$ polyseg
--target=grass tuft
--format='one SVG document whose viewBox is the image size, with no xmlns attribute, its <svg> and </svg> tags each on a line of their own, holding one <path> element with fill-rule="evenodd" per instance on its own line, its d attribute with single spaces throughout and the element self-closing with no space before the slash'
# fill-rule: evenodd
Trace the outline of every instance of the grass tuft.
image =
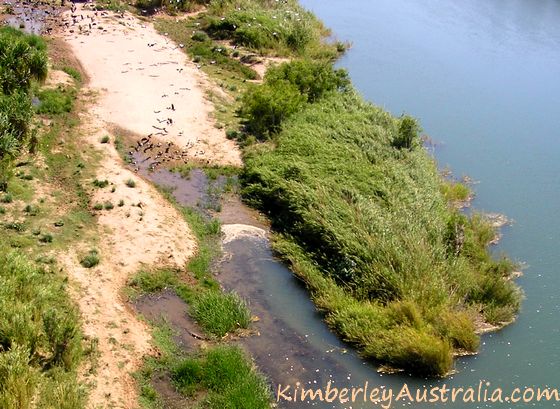
<svg viewBox="0 0 560 409">
<path fill-rule="evenodd" d="M 198 295 L 193 302 L 191 314 L 206 332 L 217 337 L 221 337 L 240 328 L 247 328 L 250 324 L 250 312 L 245 301 L 240 298 L 236 293 L 225 293 L 210 290 Z"/>
<path fill-rule="evenodd" d="M 100 261 L 100 258 L 97 250 L 95 249 L 91 249 L 80 261 L 80 263 L 83 267 L 88 268 L 92 268 L 98 265 Z"/>
</svg>

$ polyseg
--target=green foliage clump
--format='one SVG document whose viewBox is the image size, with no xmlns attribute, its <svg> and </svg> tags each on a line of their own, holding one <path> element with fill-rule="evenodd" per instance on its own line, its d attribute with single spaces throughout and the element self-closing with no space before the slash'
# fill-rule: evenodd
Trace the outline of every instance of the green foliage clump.
<svg viewBox="0 0 560 409">
<path fill-rule="evenodd" d="M 347 341 L 357 345 L 365 356 L 420 374 L 442 376 L 451 369 L 453 352 L 458 349 L 473 351 L 479 346 L 474 324 L 479 315 L 489 322 L 509 322 L 519 308 L 520 291 L 512 281 L 505 279 L 514 267 L 510 261 L 493 259 L 486 248 L 496 235 L 490 224 L 483 217 L 462 215 L 441 192 L 441 178 L 433 161 L 424 150 L 417 148 L 417 123 L 409 117 L 397 118 L 363 101 L 355 92 L 327 93 L 313 104 L 307 104 L 284 123 L 272 143 L 253 145 L 246 151 L 246 167 L 240 178 L 245 201 L 268 214 L 278 235 L 275 244 L 276 249 L 308 285 L 318 307 L 325 311 L 327 322 Z"/>
<path fill-rule="evenodd" d="M 179 281 L 177 275 L 174 271 L 163 269 L 165 270 L 159 270 L 155 272 L 147 271 L 141 271 L 132 278 L 129 282 L 130 286 L 144 293 L 156 293 L 173 286 L 177 285 Z"/>
<path fill-rule="evenodd" d="M 37 92 L 37 96 L 40 102 L 36 110 L 37 113 L 42 114 L 56 115 L 70 112 L 72 110 L 74 101 L 76 96 L 76 91 L 72 88 L 59 87 L 55 89 L 44 89 Z"/>
<path fill-rule="evenodd" d="M 108 186 L 109 185 L 109 181 L 105 179 L 106 180 L 100 180 L 96 179 L 93 181 L 93 185 L 98 188 L 104 188 Z"/>
<path fill-rule="evenodd" d="M 251 319 L 249 310 L 245 302 L 235 293 L 225 293 L 210 290 L 203 293 L 196 297 L 192 306 L 191 314 L 206 332 L 217 337 L 222 337 L 228 333 L 240 328 L 247 328 L 250 324 Z"/>
<path fill-rule="evenodd" d="M 393 146 L 399 149 L 411 149 L 418 144 L 418 139 L 419 127 L 417 123 L 414 119 L 409 116 L 405 116 L 401 118 L 397 133 L 394 138 L 392 142 Z"/>
<path fill-rule="evenodd" d="M 128 179 L 125 183 L 127 187 L 131 188 L 135 188 L 136 186 L 136 182 L 132 179 Z"/>
<path fill-rule="evenodd" d="M 332 58 L 336 55 L 336 51 L 321 41 L 326 32 L 320 21 L 311 13 L 303 9 L 296 1 L 270 2 L 264 8 L 261 2 L 254 0 L 246 0 L 241 3 L 230 1 L 217 1 L 211 2 L 206 20 L 206 30 L 214 39 L 226 39 L 231 40 L 236 44 L 261 52 L 272 52 L 282 55 L 298 55 L 311 54 L 316 55 L 323 53 Z"/>
<path fill-rule="evenodd" d="M 0 190 L 5 190 L 11 173 L 12 161 L 26 144 L 29 135 L 32 115 L 32 109 L 30 91 L 32 80 L 44 81 L 47 74 L 47 58 L 44 41 L 39 37 L 31 35 L 26 35 L 22 32 L 9 27 L 1 27 L 0 32 Z"/>
<path fill-rule="evenodd" d="M 82 76 L 80 72 L 76 69 L 72 67 L 68 66 L 64 66 L 62 70 L 73 78 L 75 81 L 80 82 L 82 81 Z"/>
<path fill-rule="evenodd" d="M 264 378 L 254 370 L 250 362 L 239 347 L 231 346 L 218 346 L 204 352 L 200 357 L 187 358 L 176 364 L 172 371 L 172 379 L 177 388 L 186 395 L 191 395 L 200 390 L 208 390 L 208 395 L 204 407 L 215 409 L 229 408 L 234 409 L 264 409 L 270 407 L 270 390 Z"/>
<path fill-rule="evenodd" d="M 97 250 L 95 249 L 91 249 L 80 261 L 80 263 L 83 267 L 88 268 L 92 268 L 98 265 L 100 261 L 100 258 Z"/>
<path fill-rule="evenodd" d="M 76 310 L 67 297 L 62 279 L 47 273 L 31 264 L 22 254 L 14 251 L 7 252 L 1 251 L 0 256 L 0 308 L 2 312 L 0 316 L 0 407 L 5 408 L 44 407 L 82 407 L 85 403 L 85 392 L 76 380 L 76 369 L 82 356 L 80 327 Z M 73 402 L 75 406 L 69 406 L 69 402 Z"/>
<path fill-rule="evenodd" d="M 330 63 L 307 60 L 298 60 L 288 63 L 284 63 L 277 67 L 269 69 L 266 75 L 264 84 L 250 88 L 243 97 L 240 112 L 245 121 L 248 131 L 263 139 L 267 138 L 280 131 L 282 123 L 292 115 L 301 110 L 305 103 L 314 103 L 324 95 L 333 91 L 345 91 L 349 85 L 347 74 L 344 70 L 334 70 Z"/>
</svg>

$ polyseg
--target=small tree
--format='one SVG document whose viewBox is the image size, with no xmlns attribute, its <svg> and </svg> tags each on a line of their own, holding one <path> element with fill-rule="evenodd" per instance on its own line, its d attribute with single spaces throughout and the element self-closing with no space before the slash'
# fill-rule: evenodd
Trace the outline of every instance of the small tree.
<svg viewBox="0 0 560 409">
<path fill-rule="evenodd" d="M 417 121 L 413 118 L 407 115 L 401 118 L 401 120 L 398 131 L 398 135 L 394 139 L 392 143 L 395 148 L 402 149 L 412 149 L 415 143 L 418 138 L 419 128 Z"/>
<path fill-rule="evenodd" d="M 282 83 L 272 86 L 268 84 L 254 87 L 245 94 L 242 101 L 242 107 L 240 111 L 241 116 L 245 119 L 247 128 L 259 138 L 264 139 L 270 137 L 270 135 L 279 131 L 282 123 L 285 119 L 299 110 L 302 105 L 306 102 L 306 96 L 301 94 L 296 86 L 286 81 L 282 81 Z"/>
</svg>

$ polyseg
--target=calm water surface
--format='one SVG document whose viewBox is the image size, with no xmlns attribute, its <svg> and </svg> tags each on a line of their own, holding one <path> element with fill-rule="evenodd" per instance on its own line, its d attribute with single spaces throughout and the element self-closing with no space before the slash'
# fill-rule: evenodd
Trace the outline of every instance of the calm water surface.
<svg viewBox="0 0 560 409">
<path fill-rule="evenodd" d="M 516 222 L 507 230 L 497 252 L 503 251 L 528 265 L 519 281 L 526 294 L 521 315 L 515 324 L 498 333 L 484 337 L 480 355 L 459 361 L 457 365 L 458 373 L 446 382 L 449 386 L 471 386 L 483 379 L 506 389 L 526 386 L 560 386 L 560 254 L 558 250 L 560 225 L 560 2 L 553 0 L 473 0 L 469 1 L 435 0 L 302 0 L 303 5 L 312 10 L 330 27 L 338 38 L 352 42 L 353 47 L 338 64 L 348 69 L 357 88 L 370 100 L 397 115 L 406 112 L 420 119 L 426 134 L 439 143 L 436 154 L 441 167 L 449 166 L 457 176 L 468 175 L 477 181 L 475 206 L 482 210 L 505 213 Z M 362 370 L 360 378 L 367 377 L 374 383 L 394 386 L 407 381 L 407 377 L 380 377 L 368 367 L 369 373 Z M 524 407 L 529 405 L 482 404 L 478 405 L 453 405 L 453 407 Z M 530 405 L 544 408 L 560 406 L 550 402 Z M 424 384 L 414 380 L 411 385 Z"/>
</svg>

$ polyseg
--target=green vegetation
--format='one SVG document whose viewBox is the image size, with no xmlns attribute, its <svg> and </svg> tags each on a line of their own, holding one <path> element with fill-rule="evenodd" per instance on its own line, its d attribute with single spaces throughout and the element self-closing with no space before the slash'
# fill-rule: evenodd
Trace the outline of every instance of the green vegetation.
<svg viewBox="0 0 560 409">
<path fill-rule="evenodd" d="M 265 77 L 265 83 L 260 86 L 251 87 L 242 99 L 242 107 L 239 112 L 245 120 L 247 130 L 261 139 L 265 139 L 281 129 L 281 124 L 288 118 L 300 110 L 307 103 L 312 103 L 318 100 L 326 93 L 336 90 L 343 91 L 350 85 L 345 70 L 334 70 L 329 62 L 316 62 L 309 60 L 299 60 L 289 64 L 285 64 L 269 69 Z"/>
<path fill-rule="evenodd" d="M 109 143 L 110 141 L 110 137 L 107 135 L 106 135 L 102 137 L 100 141 L 103 144 Z"/>
<path fill-rule="evenodd" d="M 189 403 L 188 407 L 197 407 L 213 409 L 268 409 L 270 405 L 271 394 L 265 379 L 253 366 L 250 360 L 239 347 L 220 344 L 211 344 L 197 352 L 186 353 L 178 349 L 173 340 L 174 333 L 172 329 L 166 326 L 161 325 L 154 328 L 153 337 L 156 345 L 161 353 L 159 357 L 146 357 L 142 368 L 136 375 L 139 384 L 140 394 L 140 402 L 143 407 L 153 409 L 164 407 L 162 401 L 153 385 L 155 379 L 170 378 L 175 390 Z M 174 399 L 180 400 L 181 396 Z"/>
<path fill-rule="evenodd" d="M 131 188 L 135 188 L 136 186 L 136 182 L 132 179 L 128 179 L 125 183 L 127 187 Z"/>
<path fill-rule="evenodd" d="M 80 261 L 80 263 L 83 267 L 88 268 L 92 268 L 98 265 L 100 261 L 100 258 L 97 250 L 95 249 L 91 249 Z"/>
<path fill-rule="evenodd" d="M 79 70 L 78 70 L 73 67 L 68 66 L 64 66 L 62 69 L 62 71 L 63 71 L 72 77 L 75 81 L 80 82 L 82 82 L 82 76 Z"/>
<path fill-rule="evenodd" d="M 209 33 L 212 38 L 222 40 L 231 40 L 234 44 L 246 47 L 261 54 L 271 54 L 287 56 L 296 55 L 306 55 L 315 58 L 327 58 L 334 59 L 337 55 L 336 47 L 323 41 L 328 32 L 317 18 L 311 13 L 302 8 L 296 0 L 291 0 L 263 3 L 256 0 L 249 0 L 237 1 L 222 0 L 210 2 L 207 13 L 200 28 Z"/>
<path fill-rule="evenodd" d="M 47 74 L 47 58 L 45 50 L 46 44 L 37 36 L 26 35 L 19 31 L 8 27 L 1 27 L 0 32 L 0 159 L 0 190 L 6 190 L 8 181 L 11 175 L 12 162 L 26 145 L 31 134 L 31 121 L 33 113 L 31 102 L 31 84 L 33 80 L 43 81 Z"/>
<path fill-rule="evenodd" d="M 282 118 L 281 126 L 270 125 L 265 116 L 258 117 L 246 114 L 248 122 L 257 121 L 250 129 L 268 129 L 269 142 L 249 146 L 246 151 L 246 167 L 241 177 L 244 200 L 268 214 L 276 231 L 275 249 L 307 284 L 318 307 L 324 311 L 327 323 L 347 341 L 357 346 L 364 356 L 423 375 L 442 376 L 452 368 L 454 352 L 458 350 L 476 351 L 479 341 L 474 324 L 479 316 L 491 324 L 511 321 L 520 306 L 520 291 L 514 283 L 506 279 L 513 269 L 513 264 L 506 259 L 495 261 L 486 248 L 495 235 L 494 229 L 480 216 L 467 217 L 451 205 L 441 189 L 443 182 L 432 159 L 420 146 L 417 121 L 407 116 L 397 118 L 366 102 L 345 84 L 320 86 L 316 99 L 303 93 L 300 86 L 310 63 L 295 62 L 271 71 L 262 87 L 273 93 L 289 87 L 307 96 L 307 102 L 294 112 Z M 251 98 L 259 91 L 250 90 L 242 110 L 246 113 L 265 108 L 269 101 Z"/>
<path fill-rule="evenodd" d="M 154 387 L 153 379 L 170 377 L 176 391 L 190 400 L 195 407 L 243 409 L 269 408 L 270 392 L 264 377 L 254 368 L 250 360 L 238 347 L 230 346 L 221 342 L 227 334 L 236 334 L 240 328 L 248 328 L 251 320 L 249 309 L 244 301 L 235 293 L 222 293 L 210 270 L 210 263 L 219 253 L 218 241 L 220 232 L 220 225 L 218 221 L 205 219 L 197 210 L 178 206 L 167 191 L 163 191 L 164 195 L 180 209 L 198 240 L 198 252 L 189 262 L 185 272 L 165 269 L 150 271 L 141 271 L 130 280 L 128 296 L 132 299 L 136 298 L 141 294 L 159 292 L 167 288 L 172 289 L 189 305 L 189 313 L 197 322 L 208 336 L 210 344 L 198 351 L 190 352 L 181 351 L 172 340 L 173 332 L 171 328 L 156 326 L 154 330 L 154 339 L 162 355 L 156 358 L 147 357 L 142 368 L 137 374 L 140 388 L 140 403 L 147 408 L 160 408 L 162 403 L 158 393 Z"/>
<path fill-rule="evenodd" d="M 0 308 L 2 312 L 0 316 L 0 408 L 27 408 L 36 407 L 79 408 L 85 406 L 85 391 L 76 381 L 76 370 L 82 356 L 80 325 L 75 307 L 68 302 L 63 280 L 51 273 L 34 266 L 20 253 L 3 249 L 0 253 Z"/>
<path fill-rule="evenodd" d="M 108 186 L 109 185 L 109 181 L 107 180 L 100 180 L 96 179 L 92 182 L 94 186 L 95 187 L 100 188 L 104 188 Z"/>
<path fill-rule="evenodd" d="M 37 91 L 36 95 L 40 102 L 40 103 L 36 110 L 37 113 L 42 114 L 56 115 L 69 112 L 72 110 L 74 101 L 76 96 L 76 92 L 74 88 L 59 87 L 55 89 L 45 89 Z"/>
<path fill-rule="evenodd" d="M 206 333 L 211 334 L 218 337 L 222 337 L 238 328 L 246 328 L 250 325 L 251 319 L 249 310 L 245 302 L 235 293 L 223 293 L 219 291 L 206 291 L 196 296 L 192 306 L 192 315 L 198 323 L 202 326 Z"/>
<path fill-rule="evenodd" d="M 202 389 L 209 392 L 204 400 L 206 408 L 213 409 L 233 408 L 246 409 L 269 408 L 270 392 L 265 380 L 261 375 L 255 372 L 243 352 L 238 347 L 230 346 L 217 346 L 196 357 L 187 357 L 176 364 L 172 371 L 172 379 L 177 388 L 187 396 L 191 396 Z"/>
<path fill-rule="evenodd" d="M 163 9 L 169 13 L 174 14 L 178 12 L 188 12 L 197 10 L 197 9 L 209 2 L 206 0 L 136 0 L 135 6 L 140 9 L 151 10 L 159 9 Z"/>
</svg>

